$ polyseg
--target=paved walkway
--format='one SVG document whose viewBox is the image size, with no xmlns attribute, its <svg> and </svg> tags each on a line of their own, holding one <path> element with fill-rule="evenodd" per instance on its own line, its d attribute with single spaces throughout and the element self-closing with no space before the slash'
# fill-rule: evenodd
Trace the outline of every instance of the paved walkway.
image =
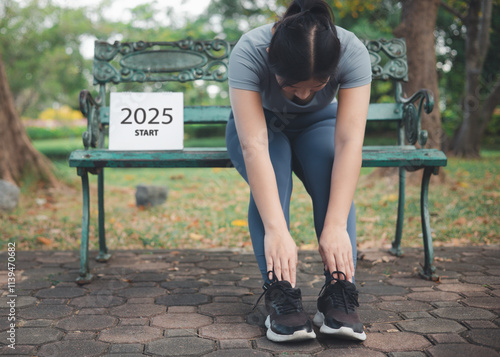
<svg viewBox="0 0 500 357">
<path fill-rule="evenodd" d="M 360 294 L 360 315 L 366 324 L 367 340 L 362 343 L 332 339 L 318 334 L 318 338 L 307 343 L 279 344 L 269 342 L 264 336 L 263 302 L 252 312 L 252 307 L 261 292 L 262 282 L 252 254 L 224 251 L 116 251 L 108 264 L 92 263 L 96 278 L 91 284 L 79 286 L 74 283 L 79 268 L 79 258 L 76 252 L 17 252 L 14 309 L 9 309 L 7 293 L 7 253 L 0 253 L 0 284 L 3 294 L 0 300 L 0 355 L 66 357 L 89 356 L 257 356 L 268 357 L 277 355 L 391 357 L 500 356 L 500 246 L 466 248 L 438 248 L 435 252 L 438 271 L 442 278 L 440 283 L 429 282 L 415 277 L 415 270 L 423 258 L 421 249 L 408 249 L 405 257 L 396 259 L 381 251 L 361 251 L 362 259 L 358 262 L 357 283 Z M 300 252 L 298 281 L 308 313 L 314 314 L 317 295 L 322 285 L 321 263 L 317 252 Z M 15 350 L 9 348 L 9 315 L 16 317 Z"/>
</svg>

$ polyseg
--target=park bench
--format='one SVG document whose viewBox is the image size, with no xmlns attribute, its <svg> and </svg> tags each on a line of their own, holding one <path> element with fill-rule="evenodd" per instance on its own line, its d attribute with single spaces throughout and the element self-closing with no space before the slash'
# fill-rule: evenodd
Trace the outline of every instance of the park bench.
<svg viewBox="0 0 500 357">
<path fill-rule="evenodd" d="M 99 252 L 96 259 L 102 263 L 110 258 L 105 238 L 104 183 L 104 168 L 148 167 L 155 168 L 226 167 L 232 166 L 225 148 L 187 148 L 175 151 L 112 151 L 106 148 L 105 139 L 109 122 L 109 87 L 135 82 L 191 82 L 197 80 L 222 82 L 227 80 L 227 65 L 232 43 L 223 40 L 199 41 L 189 39 L 175 42 L 116 42 L 112 44 L 96 40 L 93 67 L 94 84 L 98 86 L 98 95 L 94 99 L 88 90 L 80 92 L 80 109 L 88 121 L 87 129 L 83 134 L 84 149 L 72 151 L 69 158 L 69 166 L 77 168 L 77 174 L 81 177 L 83 197 L 83 210 L 81 240 L 81 265 L 78 283 L 83 284 L 91 280 L 88 261 L 90 212 L 89 207 L 89 173 L 97 175 Z M 439 167 L 447 166 L 447 157 L 440 150 L 423 148 L 427 139 L 427 132 L 421 129 L 420 119 L 422 110 L 430 114 L 434 104 L 432 94 L 424 89 L 407 97 L 403 95 L 402 82 L 408 80 L 408 72 L 405 40 L 395 38 L 388 40 L 368 40 L 364 42 L 370 54 L 374 80 L 390 81 L 394 84 L 395 98 L 392 103 L 370 103 L 368 115 L 368 121 L 396 122 L 397 142 L 389 146 L 363 146 L 362 167 L 399 167 L 399 196 L 395 236 L 390 252 L 397 256 L 402 256 L 401 243 L 405 201 L 405 172 L 423 169 L 421 185 L 421 219 L 425 257 L 420 276 L 429 279 L 436 279 L 433 263 L 433 250 L 428 203 L 429 180 L 432 174 L 438 174 Z M 184 108 L 184 125 L 201 124 L 226 124 L 230 111 L 230 106 L 197 106 Z"/>
</svg>

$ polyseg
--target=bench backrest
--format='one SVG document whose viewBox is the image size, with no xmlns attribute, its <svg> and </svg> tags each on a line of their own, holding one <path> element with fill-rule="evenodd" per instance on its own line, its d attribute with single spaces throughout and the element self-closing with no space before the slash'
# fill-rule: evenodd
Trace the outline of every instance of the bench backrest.
<svg viewBox="0 0 500 357">
<path fill-rule="evenodd" d="M 107 85 L 135 82 L 186 82 L 198 80 L 223 82 L 227 80 L 228 72 L 228 61 L 233 44 L 224 40 L 200 41 L 186 39 L 174 42 L 116 42 L 112 44 L 101 41 L 95 41 L 93 69 L 94 84 L 99 87 L 98 101 L 101 108 L 97 114 L 101 125 L 109 125 L 109 108 L 107 104 Z M 389 121 L 402 121 L 403 105 L 399 99 L 402 92 L 401 82 L 408 80 L 408 70 L 405 40 L 398 38 L 387 40 L 363 40 L 369 52 L 374 80 L 391 81 L 395 83 L 395 101 L 391 103 L 371 104 L 369 109 L 368 120 Z M 212 106 L 208 107 L 185 107 L 184 122 L 188 124 L 211 123 L 226 123 L 230 110 L 229 106 Z M 404 131 L 400 123 L 398 134 L 398 142 L 403 146 L 405 139 Z"/>
</svg>

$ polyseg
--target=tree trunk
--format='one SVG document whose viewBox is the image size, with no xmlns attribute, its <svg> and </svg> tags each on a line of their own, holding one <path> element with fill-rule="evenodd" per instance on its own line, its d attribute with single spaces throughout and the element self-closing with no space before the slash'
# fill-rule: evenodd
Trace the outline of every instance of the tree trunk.
<svg viewBox="0 0 500 357">
<path fill-rule="evenodd" d="M 439 109 L 439 100 L 438 79 L 436 67 L 435 40 L 434 33 L 440 1 L 438 0 L 402 0 L 402 8 L 401 23 L 394 31 L 395 37 L 402 37 L 406 39 L 409 74 L 409 82 L 403 85 L 403 89 L 406 95 L 410 95 L 423 88 L 430 90 L 434 96 L 435 106 L 431 114 L 422 113 L 422 128 L 429 132 L 427 147 L 441 149 L 443 140 L 443 132 L 441 124 L 441 115 Z"/>
<path fill-rule="evenodd" d="M 482 86 L 481 81 L 481 74 L 488 49 L 489 49 L 489 31 L 491 24 L 492 4 L 492 0 L 470 0 L 468 12 L 462 20 L 467 29 L 465 44 L 465 58 L 466 62 L 464 106 L 463 115 L 463 121 L 459 128 L 455 133 L 451 143 L 451 149 L 454 155 L 464 157 L 480 157 L 480 142 L 495 107 L 498 103 L 498 82 L 484 103 L 482 102 L 481 93 Z"/>
<path fill-rule="evenodd" d="M 33 147 L 28 137 L 25 129 L 16 111 L 14 101 L 11 93 L 2 59 L 0 53 L 0 178 L 11 182 L 20 185 L 24 174 L 34 175 L 34 178 L 38 181 L 42 181 L 53 187 L 59 186 L 59 182 L 53 172 L 53 167 L 50 161 Z"/>
</svg>

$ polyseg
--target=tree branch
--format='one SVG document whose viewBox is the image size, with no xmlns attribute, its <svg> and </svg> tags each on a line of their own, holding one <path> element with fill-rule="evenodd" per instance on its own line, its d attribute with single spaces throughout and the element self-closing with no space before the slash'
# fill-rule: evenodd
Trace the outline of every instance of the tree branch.
<svg viewBox="0 0 500 357">
<path fill-rule="evenodd" d="M 466 16 L 465 14 L 461 14 L 459 11 L 455 9 L 443 0 L 441 1 L 440 2 L 440 6 L 444 8 L 446 11 L 450 13 L 454 16 L 458 18 L 463 22 L 464 22 Z"/>
<path fill-rule="evenodd" d="M 492 0 L 483 0 L 481 5 L 481 13 L 479 19 L 479 35 L 478 33 L 479 41 L 479 48 L 481 52 L 481 58 L 484 60 L 489 49 L 490 45 L 490 31 L 492 16 Z"/>
</svg>

